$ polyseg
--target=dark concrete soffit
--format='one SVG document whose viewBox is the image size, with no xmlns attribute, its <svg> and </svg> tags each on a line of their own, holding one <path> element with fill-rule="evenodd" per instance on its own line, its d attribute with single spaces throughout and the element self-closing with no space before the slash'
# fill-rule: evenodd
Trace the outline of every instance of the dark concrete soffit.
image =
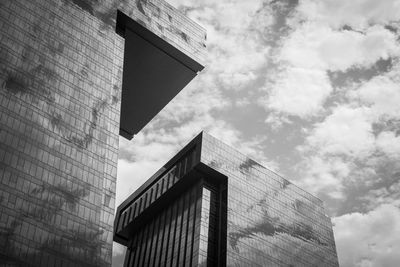
<svg viewBox="0 0 400 267">
<path fill-rule="evenodd" d="M 194 72 L 197 73 L 204 69 L 204 66 L 187 55 L 163 39 L 146 28 L 138 22 L 134 20 L 119 10 L 117 11 L 116 33 L 125 38 L 126 27 L 128 27 L 137 34 L 141 37 L 154 45 L 190 69 Z"/>
<path fill-rule="evenodd" d="M 172 45 L 120 11 L 117 14 L 116 32 L 125 39 L 124 65 L 121 104 L 120 133 L 125 138 L 130 139 L 136 134 L 184 88 L 184 87 L 205 67 Z"/>
</svg>

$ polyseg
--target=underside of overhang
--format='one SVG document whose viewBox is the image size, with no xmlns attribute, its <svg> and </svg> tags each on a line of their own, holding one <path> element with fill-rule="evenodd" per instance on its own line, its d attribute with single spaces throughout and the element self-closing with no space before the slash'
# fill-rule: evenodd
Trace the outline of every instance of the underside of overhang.
<svg viewBox="0 0 400 267">
<path fill-rule="evenodd" d="M 125 47 L 122 92 L 121 102 L 120 135 L 130 140 L 136 134 L 184 88 L 204 67 L 196 61 L 175 47 L 123 13 L 118 10 L 116 32 L 125 38 Z"/>
</svg>

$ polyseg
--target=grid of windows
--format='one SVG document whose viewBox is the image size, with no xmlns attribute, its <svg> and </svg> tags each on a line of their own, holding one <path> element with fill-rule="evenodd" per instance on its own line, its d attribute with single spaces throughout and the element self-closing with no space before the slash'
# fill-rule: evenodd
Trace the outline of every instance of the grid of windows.
<svg viewBox="0 0 400 267">
<path fill-rule="evenodd" d="M 338 266 L 336 251 L 330 219 L 324 213 L 322 203 L 319 199 L 292 184 L 283 178 L 241 154 L 235 150 L 207 134 L 203 133 L 202 138 L 202 148 L 201 161 L 221 173 L 228 177 L 227 220 L 227 265 L 240 266 Z"/>
<path fill-rule="evenodd" d="M 173 202 L 167 199 L 165 204 L 170 206 L 154 220 L 165 220 L 159 223 L 165 223 L 164 230 L 158 230 L 168 237 L 161 239 L 150 236 L 151 240 L 158 240 L 155 253 L 163 253 L 167 266 L 281 266 L 324 266 L 337 267 L 338 263 L 334 239 L 330 219 L 324 213 L 322 201 L 308 193 L 209 135 L 202 133 L 191 142 L 187 147 L 194 143 L 201 153 L 199 161 L 194 164 L 195 174 L 181 178 L 183 184 L 186 179 L 194 178 L 201 179 L 202 186 L 200 195 L 201 205 L 196 209 L 199 218 L 194 221 L 195 237 L 194 235 L 193 250 L 190 259 L 198 258 L 189 265 L 180 260 L 179 253 L 187 253 L 181 243 L 182 232 L 176 234 L 178 230 L 187 229 L 185 209 L 190 201 L 183 197 Z M 157 250 L 161 240 L 161 247 L 166 247 L 165 252 Z M 137 235 L 140 236 L 144 229 L 138 229 Z M 147 194 L 152 191 L 147 188 Z M 145 242 L 152 242 L 148 238 Z"/>
<path fill-rule="evenodd" d="M 200 162 L 195 163 L 195 172 L 203 177 L 203 186 L 201 196 L 201 205 L 198 210 L 200 218 L 194 225 L 196 234 L 193 251 L 197 253 L 192 255 L 191 259 L 196 256 L 197 260 L 191 263 L 195 266 L 213 266 L 217 264 L 224 266 L 326 266 L 337 267 L 338 263 L 331 223 L 329 218 L 324 213 L 322 201 L 294 185 L 281 177 L 207 134 L 202 133 L 193 141 L 201 152 Z M 176 231 L 182 227 L 186 215 L 179 211 L 185 208 L 185 203 L 174 202 L 173 207 L 168 209 L 165 230 L 168 237 L 165 242 L 168 244 L 165 257 L 172 260 L 163 263 L 174 266 L 183 266 L 176 256 L 181 252 L 175 250 L 182 247 L 174 243 L 181 238 L 176 236 Z M 207 165 L 211 169 L 205 168 L 203 164 Z"/>
<path fill-rule="evenodd" d="M 196 150 L 192 149 L 185 155 L 173 166 L 168 170 L 150 186 L 130 204 L 126 205 L 126 206 L 117 217 L 118 222 L 118 226 L 117 231 L 120 231 L 130 223 L 155 201 L 159 198 L 165 193 L 186 174 L 187 174 L 192 167 L 195 161 L 196 154 Z M 139 207 L 137 213 L 136 211 L 136 207 Z"/>
<path fill-rule="evenodd" d="M 98 1 L 78 0 L 2 0 L 0 4 L 0 233 L 0 264 L 30 266 L 109 266 L 111 262 L 112 229 L 115 200 L 115 182 L 117 171 L 118 142 L 124 39 L 115 33 L 115 22 L 117 8 L 141 21 L 148 28 L 194 58 L 200 58 L 204 50 L 204 30 L 161 0 L 137 1 L 111 0 Z M 127 222 L 165 190 L 166 183 L 156 187 L 147 199 L 135 204 L 125 217 Z"/>
<path fill-rule="evenodd" d="M 154 216 L 142 226 L 136 229 L 131 236 L 131 240 L 126 253 L 125 266 L 196 266 L 203 247 L 198 244 L 202 242 L 209 243 L 206 241 L 201 241 L 208 235 L 203 232 L 208 226 L 207 218 L 203 218 L 210 205 L 209 198 L 209 191 L 202 186 L 200 182 L 189 188 L 176 199 L 168 203 L 168 206 Z"/>
<path fill-rule="evenodd" d="M 198 261 L 198 266 L 207 266 L 208 251 L 209 237 L 210 212 L 211 192 L 207 188 L 203 188 L 202 201 L 201 211 L 200 232 L 199 256 Z"/>
<path fill-rule="evenodd" d="M 0 223 L 0 239 L 1 263 L 40 266 L 108 266 L 111 262 L 112 223 L 115 198 L 115 181 L 118 151 L 119 105 L 118 105 L 123 49 L 123 41 L 110 28 L 99 32 L 92 30 L 101 28 L 102 22 L 84 12 L 76 6 L 64 1 L 21 0 L 13 1 L 7 0 L 1 2 L 0 15 L 0 85 L 0 157 L 1 167 L 0 208 L 2 219 Z"/>
<path fill-rule="evenodd" d="M 129 1 L 119 8 L 132 18 L 137 21 L 157 35 L 175 46 L 180 50 L 189 55 L 199 63 L 204 64 L 205 52 L 205 46 L 206 34 L 205 29 L 189 19 L 165 1 L 161 0 L 140 0 L 136 1 Z"/>
</svg>

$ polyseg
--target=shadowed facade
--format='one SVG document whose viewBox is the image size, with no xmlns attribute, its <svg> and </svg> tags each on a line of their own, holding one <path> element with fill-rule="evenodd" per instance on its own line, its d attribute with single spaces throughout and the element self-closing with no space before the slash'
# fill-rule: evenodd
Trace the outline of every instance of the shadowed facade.
<svg viewBox="0 0 400 267">
<path fill-rule="evenodd" d="M 0 266 L 110 266 L 115 199 L 119 133 L 130 139 L 203 68 L 203 61 L 205 34 L 204 30 L 163 1 L 155 0 L 1 0 L 0 6 Z M 152 68 L 152 80 L 161 80 L 163 85 L 149 81 L 148 68 Z M 183 78 L 177 75 L 178 70 L 188 72 Z M 169 68 L 168 77 L 160 71 Z M 156 94 L 157 101 L 151 102 Z"/>
<path fill-rule="evenodd" d="M 338 262 L 330 218 L 325 215 L 322 201 L 308 193 L 225 144 L 202 132 L 118 207 L 114 227 L 114 240 L 126 246 L 125 266 L 302 266 L 307 267 L 316 266 L 338 267 Z"/>
</svg>

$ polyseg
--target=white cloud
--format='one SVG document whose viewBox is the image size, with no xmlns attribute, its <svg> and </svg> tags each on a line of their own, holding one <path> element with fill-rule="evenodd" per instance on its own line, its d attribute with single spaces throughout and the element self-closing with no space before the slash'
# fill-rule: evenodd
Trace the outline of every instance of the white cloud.
<svg viewBox="0 0 400 267">
<path fill-rule="evenodd" d="M 314 124 L 314 128 L 309 133 L 304 144 L 298 147 L 298 149 L 304 159 L 297 166 L 302 178 L 300 182 L 303 187 L 317 194 L 327 196 L 332 199 L 341 200 L 345 199 L 344 189 L 344 183 L 356 179 L 354 160 L 365 159 L 369 157 L 371 153 L 375 151 L 375 138 L 372 132 L 371 121 L 369 117 L 370 110 L 366 108 L 343 106 L 337 106 L 322 122 Z M 364 177 L 366 182 L 368 177 Z"/>
<path fill-rule="evenodd" d="M 325 62 L 327 68 L 331 70 L 339 70 L 344 71 L 348 68 L 355 65 L 369 67 L 381 58 L 385 59 L 399 54 L 399 49 L 396 42 L 396 36 L 392 33 L 381 26 L 375 26 L 367 29 L 365 34 L 349 31 L 333 32 L 322 41 L 318 48 L 318 52 L 323 62 Z"/>
<path fill-rule="evenodd" d="M 400 138 L 393 132 L 388 130 L 381 132 L 375 136 L 372 130 L 372 123 L 379 121 L 382 117 L 395 116 L 398 106 L 393 103 L 396 98 L 396 91 L 391 83 L 390 86 L 374 86 L 362 87 L 356 94 L 364 101 L 351 105 L 344 105 L 335 107 L 330 115 L 325 118 L 322 122 L 314 124 L 314 128 L 309 133 L 304 144 L 298 147 L 303 157 L 303 161 L 297 165 L 302 174 L 301 184 L 311 191 L 328 196 L 333 199 L 345 199 L 345 184 L 359 183 L 361 188 L 373 188 L 378 183 L 389 184 L 392 178 L 380 175 L 376 172 L 380 167 L 388 168 L 389 160 L 396 161 L 400 156 Z M 373 203 L 375 200 L 359 198 L 365 203 Z M 394 192 L 390 191 L 383 199 L 389 199 Z M 376 202 L 381 197 L 374 195 Z M 372 103 L 365 103 L 367 99 Z M 383 104 L 387 98 L 387 105 Z M 362 106 L 363 103 L 370 106 Z"/>
<path fill-rule="evenodd" d="M 392 182 L 384 187 L 383 187 L 376 189 L 370 190 L 367 194 L 362 197 L 362 200 L 366 202 L 367 203 L 366 207 L 370 210 L 375 209 L 375 208 L 384 204 L 390 204 L 395 205 L 400 207 L 400 181 L 396 181 L 398 182 Z"/>
<path fill-rule="evenodd" d="M 266 107 L 276 112 L 306 118 L 314 115 L 323 110 L 323 104 L 333 91 L 326 71 L 345 71 L 353 67 L 371 67 L 377 60 L 400 55 L 400 50 L 394 34 L 380 25 L 370 27 L 363 33 L 345 30 L 341 31 L 334 30 L 327 25 L 319 24 L 312 21 L 303 22 L 300 26 L 295 25 L 294 31 L 288 37 L 283 39 L 282 47 L 276 58 L 283 67 L 278 75 L 272 76 L 273 82 L 266 84 L 268 88 L 272 83 L 272 88 L 267 101 Z"/>
<path fill-rule="evenodd" d="M 208 70 L 204 70 L 186 87 L 159 113 L 155 119 L 171 121 L 174 121 L 179 123 L 194 116 L 198 117 L 216 110 L 220 110 L 228 107 L 232 104 L 230 99 L 225 96 L 223 96 L 215 81 L 212 73 Z"/>
<path fill-rule="evenodd" d="M 359 212 L 344 215 L 339 217 L 333 218 L 334 230 L 340 265 L 342 267 L 364 266 L 377 267 L 397 267 L 400 260 L 400 228 L 400 209 L 395 206 L 386 204 L 378 207 L 376 209 L 365 214 L 357 213 Z"/>
<path fill-rule="evenodd" d="M 120 243 L 113 242 L 113 256 L 120 255 L 125 253 L 126 247 L 122 245 L 118 244 Z"/>
<path fill-rule="evenodd" d="M 310 192 L 327 195 L 334 199 L 344 199 L 343 190 L 343 182 L 348 176 L 352 168 L 351 163 L 345 161 L 339 157 L 329 157 L 311 156 L 304 161 L 302 166 L 298 167 L 302 174 L 303 178 L 298 182 L 301 186 Z"/>
<path fill-rule="evenodd" d="M 303 147 L 303 148 L 316 150 L 315 151 L 320 154 L 343 155 L 359 158 L 367 157 L 375 148 L 375 138 L 372 131 L 370 116 L 370 110 L 367 108 L 353 108 L 346 106 L 338 106 L 333 110 L 332 114 L 325 118 L 323 122 L 316 124 L 311 134 L 306 139 L 308 147 Z"/>
<path fill-rule="evenodd" d="M 286 116 L 278 114 L 276 112 L 274 113 L 270 113 L 265 121 L 271 129 L 272 130 L 276 132 L 282 129 L 284 125 L 287 125 L 292 123 L 292 121 Z M 264 104 L 263 102 L 262 104 Z"/>
<path fill-rule="evenodd" d="M 396 136 L 394 132 L 391 132 L 385 131 L 380 133 L 377 137 L 376 144 L 377 144 L 377 148 L 389 157 L 395 159 L 399 159 L 400 157 L 400 136 Z"/>
<path fill-rule="evenodd" d="M 288 62 L 290 66 L 301 68 L 316 69 L 325 69 L 325 66 L 319 56 L 317 47 L 318 48 L 322 41 L 332 34 L 332 30 L 328 27 L 324 27 L 314 24 L 305 22 L 303 25 L 299 26 L 284 40 L 279 56 L 279 60 L 286 62 Z"/>
<path fill-rule="evenodd" d="M 257 12 L 262 6 L 262 1 L 232 1 L 223 0 L 221 1 L 175 1 L 176 5 L 182 7 L 191 7 L 187 15 L 200 23 L 207 31 L 207 45 L 208 49 L 207 53 L 208 63 L 208 74 L 218 79 L 218 83 L 226 89 L 232 89 L 236 90 L 241 89 L 248 83 L 254 81 L 256 77 L 256 71 L 266 64 L 266 58 L 269 48 L 263 44 L 259 37 L 261 33 L 259 27 L 252 27 L 256 19 L 259 24 L 261 16 L 263 25 L 272 24 L 272 16 L 266 16 L 258 15 Z"/>
<path fill-rule="evenodd" d="M 400 17 L 400 0 L 387 0 L 383 1 L 371 0 L 326 0 L 322 1 L 318 0 L 305 0 L 300 2 L 298 9 L 299 13 L 306 18 L 314 21 L 319 24 L 325 24 L 335 28 L 339 28 L 345 25 L 349 25 L 358 29 L 362 29 L 367 27 L 372 24 L 385 24 L 391 21 L 397 21 Z"/>
<path fill-rule="evenodd" d="M 163 130 L 159 131 L 161 132 L 153 133 L 149 132 L 146 136 L 142 133 L 135 136 L 135 140 L 130 144 L 124 140 L 122 142 L 126 143 L 121 149 L 131 155 L 132 159 L 140 161 L 146 160 L 147 161 L 155 161 L 161 158 L 164 158 L 169 155 L 173 152 L 175 148 L 175 144 L 179 142 L 176 138 L 173 142 L 165 142 L 168 140 L 164 140 L 171 137 L 166 132 L 163 136 Z M 152 142 L 153 136 L 159 134 L 159 136 L 155 137 L 157 142 Z"/>
<path fill-rule="evenodd" d="M 240 108 L 245 107 L 251 104 L 250 100 L 248 98 L 244 97 L 245 98 L 236 99 L 235 103 L 235 107 Z"/>
<path fill-rule="evenodd" d="M 281 49 L 280 59 L 287 62 L 292 66 L 306 68 L 337 71 L 337 70 L 344 71 L 353 66 L 360 66 L 369 67 L 381 58 L 385 59 L 391 56 L 399 55 L 399 48 L 394 34 L 381 26 L 374 26 L 369 28 L 363 33 L 345 30 L 341 31 L 336 31 L 325 25 L 318 24 L 313 22 L 305 22 L 292 33 L 285 41 Z"/>
<path fill-rule="evenodd" d="M 278 75 L 267 76 L 266 91 L 270 91 L 267 101 L 263 103 L 269 109 L 278 113 L 297 116 L 303 118 L 309 118 L 324 110 L 323 104 L 333 91 L 326 71 L 345 71 L 353 67 L 364 68 L 369 68 L 379 60 L 400 55 L 400 48 L 398 44 L 396 35 L 381 25 L 370 25 L 361 32 L 356 31 L 335 29 L 328 23 L 321 23 L 325 18 L 309 16 L 304 12 L 305 6 L 311 14 L 315 14 L 318 9 L 330 8 L 330 4 L 335 5 L 330 1 L 325 3 L 305 1 L 301 3 L 293 18 L 289 20 L 292 30 L 288 36 L 282 39 L 282 45 L 276 57 L 276 61 L 280 64 Z M 367 3 L 364 8 L 368 9 L 372 3 Z M 355 8 L 351 3 L 348 8 Z M 306 19 L 300 24 L 301 18 Z M 268 81 L 272 78 L 273 82 Z"/>
<path fill-rule="evenodd" d="M 220 83 L 229 89 L 240 89 L 249 82 L 255 80 L 257 70 L 264 66 L 266 64 L 269 47 L 264 45 L 257 37 L 255 33 L 248 30 L 247 27 L 243 27 L 241 32 L 234 32 L 230 31 L 216 30 L 211 31 L 211 35 L 209 38 L 209 48 L 210 46 L 209 61 L 213 63 L 208 66 L 210 72 L 215 75 Z"/>
<path fill-rule="evenodd" d="M 160 168 L 162 167 L 165 162 L 163 162 L 164 158 L 160 158 L 160 161 L 151 161 L 141 160 L 133 162 L 129 162 L 122 159 L 118 160 L 117 186 L 116 203 L 116 207 L 120 204 L 138 188 Z"/>
<path fill-rule="evenodd" d="M 115 242 L 113 242 L 113 246 L 112 251 L 113 252 L 112 265 L 114 267 L 122 267 L 124 262 L 126 247 Z"/>
<path fill-rule="evenodd" d="M 362 104 L 370 106 L 374 114 L 376 122 L 380 119 L 400 118 L 400 92 L 399 79 L 395 77 L 391 78 L 389 73 L 388 75 L 378 76 L 374 78 L 368 82 L 364 84 L 358 89 L 354 91 L 349 92 L 350 99 L 357 99 L 361 100 Z M 396 69 L 395 71 L 398 77 L 398 70 Z"/>
<path fill-rule="evenodd" d="M 263 2 L 258 0 L 252 1 L 228 0 L 222 0 L 218 1 L 210 0 L 199 1 L 195 0 L 171 0 L 170 3 L 179 8 L 189 7 L 190 9 L 187 15 L 191 18 L 203 24 L 207 24 L 211 23 L 224 30 L 236 31 L 240 32 L 251 23 L 254 15 L 262 6 Z"/>
<path fill-rule="evenodd" d="M 332 90 L 329 80 L 325 72 L 317 70 L 313 70 L 301 68 L 289 68 L 284 72 L 280 73 L 266 102 L 267 108 L 280 112 L 301 117 L 305 117 L 314 115 L 322 110 L 322 106 L 325 100 L 329 95 Z"/>
</svg>

